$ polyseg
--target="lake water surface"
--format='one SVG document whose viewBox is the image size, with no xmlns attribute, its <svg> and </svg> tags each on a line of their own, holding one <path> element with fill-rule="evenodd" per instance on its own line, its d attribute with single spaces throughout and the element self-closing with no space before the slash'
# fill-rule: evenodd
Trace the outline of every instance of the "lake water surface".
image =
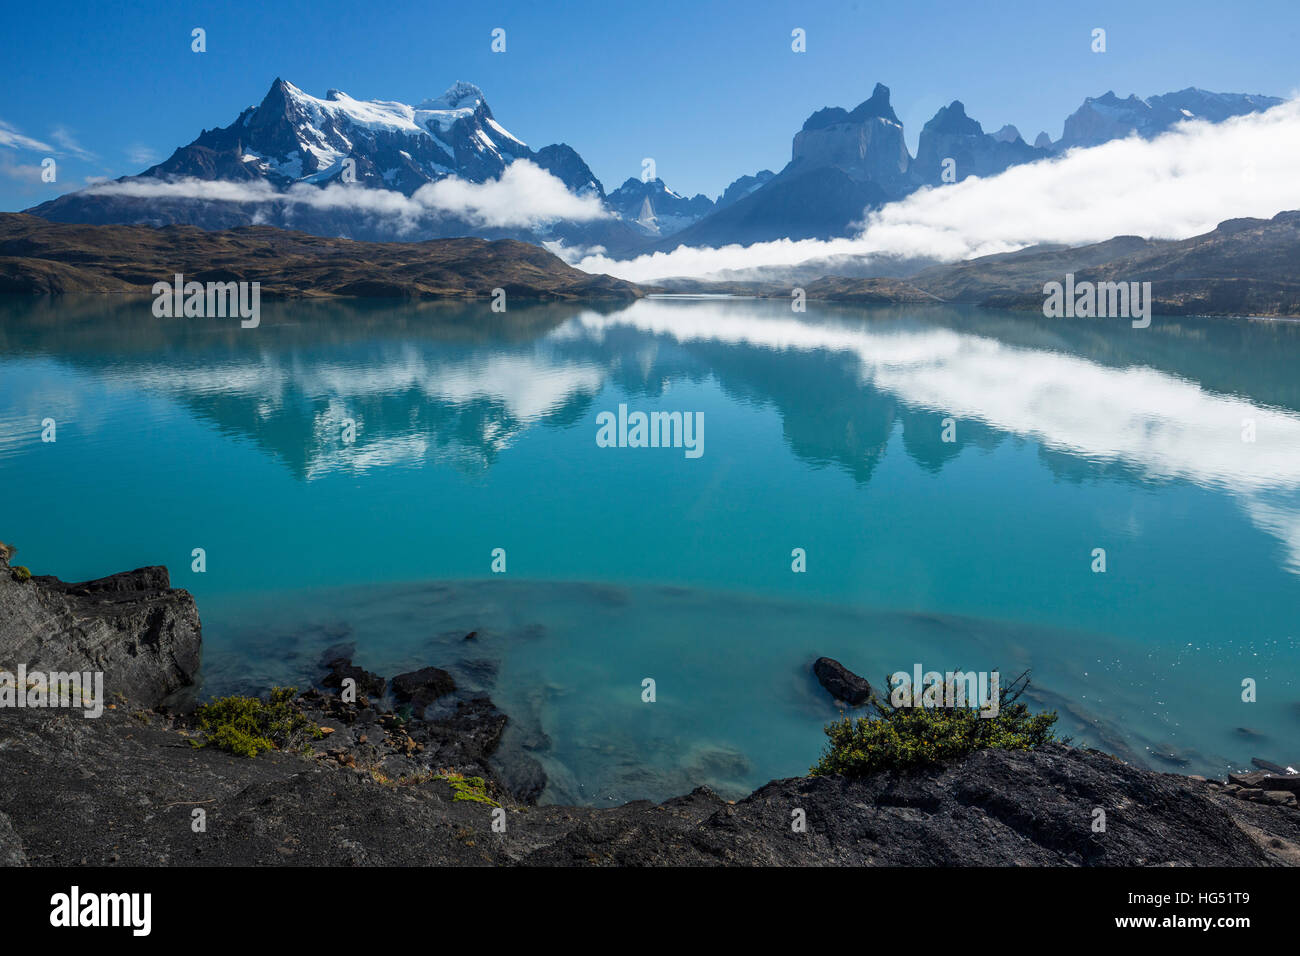
<svg viewBox="0 0 1300 956">
<path fill-rule="evenodd" d="M 837 712 L 808 670 L 815 656 L 832 655 L 877 684 L 896 669 L 1033 671 L 1033 705 L 1058 709 L 1064 734 L 1154 768 L 1220 774 L 1260 756 L 1286 764 L 1300 759 L 1300 324 L 1156 317 L 1151 326 L 948 308 L 833 308 L 751 300 L 647 299 L 625 307 L 537 306 L 494 315 L 483 305 L 267 303 L 257 330 L 230 320 L 155 320 L 148 299 L 68 298 L 0 302 L 0 532 L 34 571 L 77 580 L 160 562 L 197 598 L 204 623 L 205 694 L 312 681 L 325 646 L 353 642 L 358 664 L 384 674 L 434 663 L 493 695 L 552 779 L 544 799 L 602 804 L 678 793 L 703 782 L 736 796 L 772 778 L 804 773 L 822 748 L 821 726 Z M 690 459 L 681 448 L 598 448 L 598 414 L 628 410 L 703 413 L 703 455 Z M 206 551 L 206 573 L 191 572 L 192 549 Z M 805 549 L 807 572 L 792 572 L 792 549 Z M 57 442 L 41 442 L 45 418 L 57 421 Z M 495 548 L 506 550 L 506 573 L 491 573 Z M 1258 702 L 1242 702 L 1244 679 L 1256 681 Z M 641 701 L 645 677 L 656 680 L 657 701 Z M 1093 572 L 1097 548 L 1105 549 L 1106 573 Z"/>
</svg>

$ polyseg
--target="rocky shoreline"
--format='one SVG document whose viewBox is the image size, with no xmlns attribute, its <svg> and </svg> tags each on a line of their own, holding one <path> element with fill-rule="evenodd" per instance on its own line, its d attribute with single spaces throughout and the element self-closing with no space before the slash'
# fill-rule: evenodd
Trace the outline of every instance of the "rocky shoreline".
<svg viewBox="0 0 1300 956">
<path fill-rule="evenodd" d="M 727 801 L 705 788 L 660 804 L 640 800 L 612 809 L 537 804 L 546 776 L 526 751 L 501 752 L 508 719 L 485 695 L 462 692 L 449 673 L 433 665 L 387 679 L 355 667 L 345 646 L 322 657 L 319 685 L 300 694 L 294 704 L 316 734 L 302 748 L 271 751 L 250 759 L 204 745 L 190 708 L 202 639 L 197 611 L 188 592 L 170 588 L 165 568 L 148 568 L 80 584 L 21 574 L 0 554 L 0 668 L 103 670 L 108 701 L 97 720 L 69 708 L 0 708 L 0 864 L 45 865 L 1300 865 L 1300 775 L 1240 774 L 1220 782 L 1135 768 L 1101 752 L 1055 745 L 1027 752 L 989 750 L 924 770 L 881 772 L 859 781 L 836 776 L 776 779 L 740 801 Z M 821 669 L 836 687 L 858 691 L 851 672 L 832 661 Z M 791 826 L 797 810 L 807 822 L 806 831 Z M 1105 812 L 1105 830 L 1096 829 L 1097 809 Z"/>
</svg>

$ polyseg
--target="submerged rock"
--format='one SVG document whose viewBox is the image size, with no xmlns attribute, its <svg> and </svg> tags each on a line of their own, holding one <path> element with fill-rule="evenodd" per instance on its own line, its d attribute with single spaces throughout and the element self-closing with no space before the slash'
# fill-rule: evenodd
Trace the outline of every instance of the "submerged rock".
<svg viewBox="0 0 1300 956">
<path fill-rule="evenodd" d="M 483 688 L 491 688 L 495 683 L 501 663 L 494 659 L 466 659 L 460 661 L 456 666 L 456 670 L 466 680 Z"/>
<path fill-rule="evenodd" d="M 1268 760 L 1258 757 L 1254 757 L 1251 761 L 1253 765 L 1261 770 L 1276 774 L 1286 774 L 1289 772 L 1287 768 Z"/>
<path fill-rule="evenodd" d="M 838 661 L 827 657 L 820 657 L 813 663 L 813 671 L 819 682 L 835 699 L 844 701 L 854 706 L 858 706 L 870 699 L 871 687 L 867 680 L 855 674 Z"/>
<path fill-rule="evenodd" d="M 1166 745 L 1163 749 L 1154 749 L 1150 751 L 1152 757 L 1169 765 L 1181 768 L 1189 766 L 1193 761 L 1192 751 Z"/>
</svg>

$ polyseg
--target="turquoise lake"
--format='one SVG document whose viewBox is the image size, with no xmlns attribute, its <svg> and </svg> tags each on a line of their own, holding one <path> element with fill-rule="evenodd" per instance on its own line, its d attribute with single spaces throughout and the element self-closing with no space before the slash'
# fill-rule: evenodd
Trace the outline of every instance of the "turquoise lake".
<svg viewBox="0 0 1300 956">
<path fill-rule="evenodd" d="M 195 595 L 204 623 L 204 694 L 312 682 L 324 647 L 352 642 L 357 664 L 385 675 L 433 663 L 493 697 L 550 775 L 544 801 L 599 804 L 670 796 L 702 783 L 735 797 L 773 778 L 806 773 L 837 710 L 809 672 L 813 658 L 831 655 L 880 686 L 897 669 L 1032 671 L 1031 705 L 1059 710 L 1061 732 L 1147 767 L 1218 775 L 1258 757 L 1295 766 L 1300 754 L 1300 323 L 1156 317 L 1146 330 L 1116 320 L 1062 320 L 970 309 L 829 307 L 743 299 L 655 298 L 624 306 L 465 307 L 430 304 L 265 302 L 259 329 L 241 329 L 236 320 L 154 319 L 148 299 L 103 298 L 0 302 L 0 535 L 33 571 L 78 580 L 157 563 Z M 628 410 L 702 414 L 703 455 L 690 459 L 681 448 L 598 447 L 598 414 Z M 642 679 L 655 680 L 657 700 L 642 702 Z M 57 441 L 42 442 L 43 420 L 56 420 Z M 193 549 L 205 550 L 206 572 L 191 571 Z M 496 548 L 505 549 L 506 573 L 491 572 Z M 794 548 L 806 552 L 806 572 L 792 571 Z M 1244 680 L 1255 681 L 1257 701 L 1242 701 Z"/>
</svg>

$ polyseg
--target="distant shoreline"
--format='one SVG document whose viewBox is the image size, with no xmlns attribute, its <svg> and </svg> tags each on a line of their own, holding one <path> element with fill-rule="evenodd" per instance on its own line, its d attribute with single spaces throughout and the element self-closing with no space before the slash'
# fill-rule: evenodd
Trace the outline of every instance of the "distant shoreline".
<svg viewBox="0 0 1300 956">
<path fill-rule="evenodd" d="M 1269 220 L 1229 220 L 1205 235 L 1177 241 L 1121 237 L 1082 247 L 1038 247 L 927 268 L 905 278 L 825 276 L 804 281 L 712 281 L 679 277 L 644 285 L 575 269 L 544 248 L 515 239 L 437 239 L 406 243 L 327 238 L 263 225 L 208 232 L 194 226 L 90 225 L 56 223 L 25 214 L 0 214 L 0 294 L 149 294 L 156 283 L 169 283 L 179 274 L 201 282 L 257 282 L 268 299 L 319 298 L 491 301 L 494 311 L 504 311 L 509 300 L 630 302 L 646 296 L 743 297 L 869 305 L 949 304 L 1042 313 L 1045 287 L 1068 276 L 1084 285 L 1141 285 L 1149 289 L 1148 313 L 1157 316 L 1300 320 L 1300 212 L 1283 212 Z"/>
<path fill-rule="evenodd" d="M 410 243 L 380 243 L 323 237 L 259 225 L 209 232 L 194 226 L 90 225 L 55 223 L 25 214 L 0 214 L 0 293 L 25 294 L 112 293 L 151 295 L 155 283 L 171 283 L 177 274 L 202 282 L 257 282 L 266 298 L 316 298 L 329 297 L 471 300 L 498 300 L 503 312 L 509 300 L 543 301 L 634 300 L 645 293 L 631 282 L 579 271 L 541 247 L 517 240 L 436 239 Z"/>
</svg>

